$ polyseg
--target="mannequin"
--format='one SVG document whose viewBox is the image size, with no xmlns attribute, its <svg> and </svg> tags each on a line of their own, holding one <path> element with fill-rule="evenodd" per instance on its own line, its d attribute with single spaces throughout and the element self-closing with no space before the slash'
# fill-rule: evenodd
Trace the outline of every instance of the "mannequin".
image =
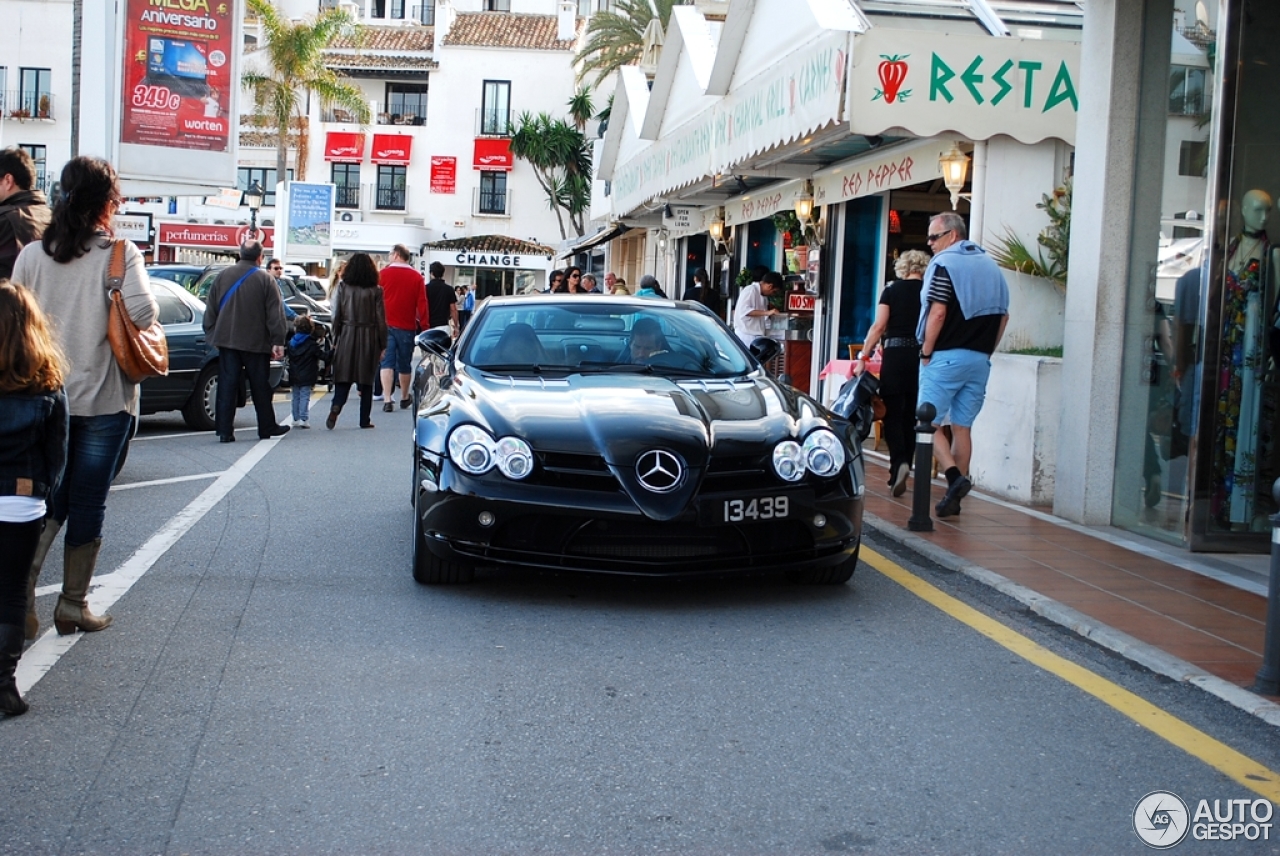
<svg viewBox="0 0 1280 856">
<path fill-rule="evenodd" d="M 1222 527 L 1249 529 L 1253 519 L 1258 439 L 1259 404 L 1264 365 L 1265 291 L 1272 267 L 1269 263 L 1270 245 L 1265 226 L 1273 205 L 1272 197 L 1260 189 L 1246 191 L 1241 202 L 1242 232 L 1229 243 L 1223 292 L 1222 333 L 1219 363 L 1219 398 L 1213 460 L 1212 514 Z"/>
</svg>

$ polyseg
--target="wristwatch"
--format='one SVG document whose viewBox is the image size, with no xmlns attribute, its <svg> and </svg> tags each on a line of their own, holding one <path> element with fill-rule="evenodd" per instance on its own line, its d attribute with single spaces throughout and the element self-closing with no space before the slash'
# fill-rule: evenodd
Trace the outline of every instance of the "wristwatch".
<svg viewBox="0 0 1280 856">
<path fill-rule="evenodd" d="M 920 355 L 920 359 L 924 361 L 930 360 L 933 354 L 926 354 L 922 351 Z"/>
</svg>

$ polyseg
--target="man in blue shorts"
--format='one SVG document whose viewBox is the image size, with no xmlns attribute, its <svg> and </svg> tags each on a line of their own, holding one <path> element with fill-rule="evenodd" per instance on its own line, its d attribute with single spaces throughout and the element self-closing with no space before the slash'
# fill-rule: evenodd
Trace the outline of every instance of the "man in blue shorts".
<svg viewBox="0 0 1280 856">
<path fill-rule="evenodd" d="M 382 289 L 388 330 L 386 348 L 380 367 L 380 379 L 385 401 L 383 407 L 384 412 L 391 412 L 395 409 L 392 398 L 395 381 L 398 373 L 401 393 L 400 409 L 407 409 L 410 405 L 411 360 L 416 332 L 426 327 L 428 312 L 427 299 L 423 276 L 410 263 L 411 253 L 404 245 L 398 244 L 390 251 L 390 262 L 380 271 L 379 282 Z"/>
<path fill-rule="evenodd" d="M 933 455 L 945 472 L 948 488 L 935 510 L 940 518 L 959 515 L 961 501 L 973 487 L 967 475 L 972 455 L 972 426 L 982 407 L 990 371 L 990 361 L 1008 322 L 1009 291 L 1001 270 L 980 246 L 966 239 L 966 224 L 957 213 L 947 212 L 931 218 L 927 238 L 934 255 L 924 275 L 922 308 L 916 336 L 922 343 L 918 403 L 931 403 L 937 410 L 936 426 L 949 416 L 953 446 L 935 442 Z"/>
</svg>

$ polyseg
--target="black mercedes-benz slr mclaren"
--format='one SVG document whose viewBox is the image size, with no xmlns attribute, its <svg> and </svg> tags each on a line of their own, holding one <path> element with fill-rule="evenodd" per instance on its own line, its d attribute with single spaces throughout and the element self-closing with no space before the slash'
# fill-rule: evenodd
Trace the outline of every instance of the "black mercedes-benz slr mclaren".
<svg viewBox="0 0 1280 856">
<path fill-rule="evenodd" d="M 699 576 L 784 571 L 797 582 L 846 583 L 857 566 L 862 526 L 864 474 L 859 444 L 866 431 L 768 375 L 761 363 L 776 353 L 777 343 L 761 338 L 748 350 L 720 320 L 697 303 L 611 296 L 542 295 L 487 299 L 455 345 L 442 332 L 428 331 L 418 338 L 426 354 L 415 370 L 414 527 L 413 574 L 420 583 L 470 582 L 477 567 L 498 565 L 649 576 Z"/>
</svg>

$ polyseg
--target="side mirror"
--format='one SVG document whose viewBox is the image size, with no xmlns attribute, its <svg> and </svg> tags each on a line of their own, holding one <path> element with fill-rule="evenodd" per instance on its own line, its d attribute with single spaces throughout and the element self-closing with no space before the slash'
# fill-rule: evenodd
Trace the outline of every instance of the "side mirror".
<svg viewBox="0 0 1280 856">
<path fill-rule="evenodd" d="M 416 344 L 425 351 L 440 357 L 447 358 L 452 344 L 452 338 L 448 333 L 437 329 L 432 329 L 420 333 L 416 339 Z"/>
<path fill-rule="evenodd" d="M 781 346 L 779 342 L 774 339 L 767 337 L 758 337 L 751 342 L 749 349 L 755 359 L 762 363 L 766 363 L 777 357 L 781 350 Z"/>
</svg>

